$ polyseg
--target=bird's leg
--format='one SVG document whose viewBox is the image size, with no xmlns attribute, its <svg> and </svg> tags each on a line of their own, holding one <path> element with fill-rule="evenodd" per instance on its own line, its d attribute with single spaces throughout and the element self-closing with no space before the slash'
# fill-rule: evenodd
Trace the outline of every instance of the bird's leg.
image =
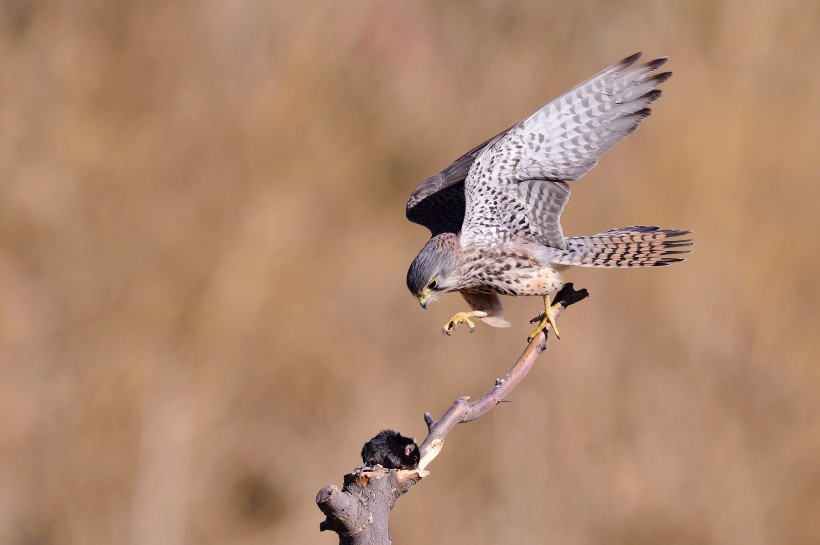
<svg viewBox="0 0 820 545">
<path fill-rule="evenodd" d="M 442 329 L 443 333 L 449 336 L 460 323 L 466 323 L 471 333 L 475 331 L 475 325 L 471 318 L 483 318 L 488 316 L 487 312 L 483 311 L 472 311 L 470 312 L 459 312 L 452 317 L 444 326 Z"/>
<path fill-rule="evenodd" d="M 545 329 L 548 324 L 550 325 L 557 339 L 560 339 L 560 335 L 556 324 L 553 312 L 554 306 L 551 305 L 549 295 L 543 296 L 545 308 L 544 312 L 540 313 L 537 317 L 531 320 L 531 323 L 540 322 L 534 331 L 528 336 L 528 341 L 532 341 L 538 333 Z"/>
</svg>

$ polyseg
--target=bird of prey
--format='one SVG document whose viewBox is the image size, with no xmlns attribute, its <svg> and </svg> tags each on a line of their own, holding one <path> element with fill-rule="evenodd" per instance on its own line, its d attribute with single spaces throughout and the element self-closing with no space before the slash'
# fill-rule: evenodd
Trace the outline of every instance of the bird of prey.
<svg viewBox="0 0 820 545">
<path fill-rule="evenodd" d="M 563 286 L 561 272 L 571 266 L 594 267 L 630 267 L 663 266 L 683 260 L 677 255 L 687 253 L 692 240 L 682 238 L 691 231 L 662 229 L 652 226 L 635 226 L 613 229 L 592 236 L 564 237 L 559 218 L 569 198 L 571 185 L 595 166 L 600 157 L 634 130 L 651 112 L 649 106 L 662 95 L 657 87 L 671 76 L 671 72 L 654 72 L 668 60 L 660 58 L 635 66 L 642 53 L 635 53 L 556 98 L 524 120 L 467 152 L 444 170 L 421 183 L 411 194 L 406 207 L 407 219 L 429 228 L 432 236 L 407 270 L 407 287 L 424 308 L 438 293 L 459 291 L 473 310 L 456 314 L 442 328 L 448 335 L 462 322 L 473 332 L 475 317 L 495 327 L 508 327 L 498 295 L 543 297 L 544 311 L 534 320 L 540 323 L 530 336 L 531 340 L 549 324 L 558 337 L 550 296 Z"/>
</svg>

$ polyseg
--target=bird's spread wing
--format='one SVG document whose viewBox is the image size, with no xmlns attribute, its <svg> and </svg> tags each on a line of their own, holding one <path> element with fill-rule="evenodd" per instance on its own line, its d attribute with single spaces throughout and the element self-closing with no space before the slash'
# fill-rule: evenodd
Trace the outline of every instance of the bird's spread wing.
<svg viewBox="0 0 820 545">
<path fill-rule="evenodd" d="M 430 229 L 432 236 L 445 232 L 458 233 L 461 229 L 465 213 L 465 202 L 464 183 L 470 168 L 483 149 L 496 141 L 508 131 L 504 131 L 470 150 L 439 173 L 425 180 L 413 191 L 406 205 L 406 215 L 409 220 Z"/>
<path fill-rule="evenodd" d="M 493 244 L 516 238 L 533 241 L 559 248 L 566 247 L 560 225 L 560 214 L 569 197 L 569 185 L 564 182 L 577 180 L 596 165 L 599 157 L 636 129 L 641 120 L 650 115 L 649 105 L 662 94 L 656 87 L 671 76 L 670 72 L 649 75 L 666 62 L 665 57 L 634 67 L 640 52 L 619 62 L 550 102 L 539 110 L 504 133 L 480 151 L 465 182 L 466 213 L 461 236 L 462 244 L 478 243 Z"/>
<path fill-rule="evenodd" d="M 518 202 L 524 203 L 525 207 L 520 213 L 519 227 L 529 235 L 525 234 L 523 238 L 532 238 L 547 246 L 564 249 L 566 245 L 560 222 L 560 216 L 570 196 L 570 189 L 567 182 L 538 179 L 528 179 L 517 184 L 518 196 Z"/>
</svg>

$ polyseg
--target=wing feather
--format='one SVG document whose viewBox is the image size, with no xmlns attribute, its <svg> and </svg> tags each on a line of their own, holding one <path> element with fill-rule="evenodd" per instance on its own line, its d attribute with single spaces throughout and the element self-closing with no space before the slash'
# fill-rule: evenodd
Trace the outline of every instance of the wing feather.
<svg viewBox="0 0 820 545">
<path fill-rule="evenodd" d="M 634 67 L 641 54 L 637 53 L 608 68 L 553 100 L 486 146 L 474 160 L 475 164 L 465 181 L 466 213 L 461 236 L 462 244 L 480 243 L 493 244 L 507 238 L 521 238 L 558 248 L 565 248 L 565 242 L 560 224 L 560 215 L 569 197 L 570 189 L 566 181 L 575 181 L 592 169 L 603 154 L 636 129 L 641 121 L 651 114 L 650 105 L 662 95 L 656 87 L 671 77 L 671 72 L 652 74 L 667 61 L 661 58 Z"/>
<path fill-rule="evenodd" d="M 464 182 L 472 165 L 481 152 L 489 145 L 493 144 L 509 130 L 509 128 L 472 149 L 463 155 L 442 171 L 420 183 L 412 193 L 406 205 L 406 216 L 410 221 L 426 227 L 431 231 L 432 236 L 445 232 L 458 233 L 461 229 L 465 213 L 465 203 Z"/>
<path fill-rule="evenodd" d="M 536 178 L 576 181 L 593 168 L 603 154 L 636 129 L 641 120 L 649 116 L 651 112 L 648 107 L 661 96 L 661 91 L 655 88 L 671 76 L 671 71 L 646 77 L 667 61 L 666 57 L 635 67 L 630 66 L 641 56 L 636 53 L 553 100 L 509 131 L 486 152 L 502 156 L 510 156 L 505 169 L 501 169 L 497 174 L 511 176 L 517 180 Z"/>
</svg>

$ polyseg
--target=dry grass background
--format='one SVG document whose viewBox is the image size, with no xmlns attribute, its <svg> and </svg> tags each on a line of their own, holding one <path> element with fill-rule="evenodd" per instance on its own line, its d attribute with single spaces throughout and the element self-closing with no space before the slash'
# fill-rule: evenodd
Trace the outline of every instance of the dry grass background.
<svg viewBox="0 0 820 545">
<path fill-rule="evenodd" d="M 808 0 L 655 2 L 383 2 L 4 0 L 0 10 L 0 543 L 25 545 L 128 543 L 136 545 L 334 543 L 333 535 L 319 535 L 314 493 L 357 465 L 360 444 L 384 426 L 422 437 L 424 410 L 440 414 L 458 394 L 479 394 L 522 350 L 535 299 L 508 300 L 515 328 L 442 337 L 438 327 L 463 304 L 452 295 L 423 312 L 404 287 L 405 270 L 427 235 L 403 218 L 404 201 L 417 182 L 583 78 L 636 50 L 671 57 L 672 77 L 653 117 L 577 185 L 565 218 L 565 232 L 578 235 L 636 223 L 693 228 L 698 246 L 688 263 L 660 271 L 574 271 L 569 278 L 593 293 L 562 320 L 562 334 L 507 406 L 453 433 L 430 478 L 400 500 L 392 521 L 396 543 L 817 544 L 820 540 L 820 281 L 818 158 L 820 143 L 820 4 Z"/>
</svg>

